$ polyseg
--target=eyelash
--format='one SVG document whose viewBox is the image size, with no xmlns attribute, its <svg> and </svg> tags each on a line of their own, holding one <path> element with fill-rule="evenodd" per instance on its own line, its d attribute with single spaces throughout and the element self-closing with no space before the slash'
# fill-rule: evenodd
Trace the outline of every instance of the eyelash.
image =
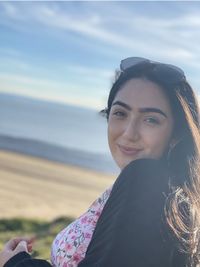
<svg viewBox="0 0 200 267">
<path fill-rule="evenodd" d="M 155 125 L 159 125 L 160 123 L 160 122 L 157 118 L 151 117 L 148 117 L 144 118 L 144 121 L 150 124 Z M 113 115 L 120 119 L 121 118 L 127 117 L 126 116 L 127 114 L 123 111 L 121 111 L 117 110 L 119 111 L 115 111 L 111 114 Z"/>
<path fill-rule="evenodd" d="M 121 118 L 126 116 L 126 113 L 122 111 L 114 111 L 113 114 L 114 115 L 117 117 Z"/>
<path fill-rule="evenodd" d="M 146 119 L 145 117 L 145 121 L 147 121 L 147 123 L 159 125 L 160 123 L 160 121 L 156 118 L 151 117 L 147 117 Z M 150 121 L 149 122 L 149 120 L 150 120 Z"/>
</svg>

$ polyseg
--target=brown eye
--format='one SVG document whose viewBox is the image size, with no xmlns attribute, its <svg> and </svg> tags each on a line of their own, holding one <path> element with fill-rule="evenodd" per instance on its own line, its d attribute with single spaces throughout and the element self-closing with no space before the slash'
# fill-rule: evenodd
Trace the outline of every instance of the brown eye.
<svg viewBox="0 0 200 267">
<path fill-rule="evenodd" d="M 122 111 L 115 111 L 114 110 L 113 115 L 117 117 L 122 118 L 126 116 L 126 113 Z"/>
<path fill-rule="evenodd" d="M 159 125 L 160 123 L 160 122 L 157 118 L 151 117 L 147 117 L 146 119 L 145 117 L 145 122 L 146 122 L 153 125 Z"/>
</svg>

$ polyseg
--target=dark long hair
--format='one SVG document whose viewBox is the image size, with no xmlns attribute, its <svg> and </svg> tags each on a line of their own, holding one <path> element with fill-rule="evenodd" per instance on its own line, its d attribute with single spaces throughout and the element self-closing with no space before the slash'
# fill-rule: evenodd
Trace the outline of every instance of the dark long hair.
<svg viewBox="0 0 200 267">
<path fill-rule="evenodd" d="M 170 150 L 166 158 L 169 168 L 171 174 L 170 179 L 171 192 L 166 201 L 165 210 L 166 220 L 176 236 L 180 241 L 181 247 L 184 252 L 188 254 L 190 266 L 196 266 L 195 264 L 200 261 L 199 257 L 200 229 L 200 134 L 199 111 L 197 99 L 193 90 L 186 79 L 172 83 L 167 79 L 161 79 L 153 70 L 150 65 L 146 64 L 147 67 L 136 69 L 134 67 L 128 69 L 124 72 L 116 72 L 115 80 L 110 91 L 106 108 L 100 112 L 108 119 L 113 101 L 117 93 L 128 80 L 136 78 L 140 78 L 149 80 L 159 85 L 169 100 L 174 118 L 174 132 L 177 142 L 174 148 Z"/>
</svg>

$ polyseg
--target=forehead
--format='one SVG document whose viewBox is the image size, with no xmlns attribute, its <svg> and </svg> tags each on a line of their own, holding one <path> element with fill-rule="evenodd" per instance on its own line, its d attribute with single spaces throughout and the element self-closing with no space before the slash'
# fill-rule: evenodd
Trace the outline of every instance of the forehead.
<svg viewBox="0 0 200 267">
<path fill-rule="evenodd" d="M 114 99 L 113 103 L 118 100 L 124 102 L 133 108 L 152 107 L 160 108 L 165 110 L 171 112 L 170 104 L 168 99 L 163 90 L 160 86 L 155 83 L 145 79 L 138 78 L 134 78 L 126 82 L 120 89 L 116 95 L 115 99 Z"/>
</svg>

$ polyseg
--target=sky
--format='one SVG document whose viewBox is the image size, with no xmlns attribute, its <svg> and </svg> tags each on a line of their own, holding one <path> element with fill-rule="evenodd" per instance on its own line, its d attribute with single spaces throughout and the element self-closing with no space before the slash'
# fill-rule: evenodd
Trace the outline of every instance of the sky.
<svg viewBox="0 0 200 267">
<path fill-rule="evenodd" d="M 144 57 L 154 60 L 177 65 L 184 70 L 189 82 L 196 91 L 200 94 L 200 2 L 194 1 L 107 1 L 32 1 L 25 2 L 9 1 L 0 1 L 0 92 L 11 93 L 88 107 L 96 109 L 103 108 L 106 104 L 108 94 L 114 78 L 115 70 L 119 68 L 120 61 L 126 57 L 135 56 Z"/>
</svg>

